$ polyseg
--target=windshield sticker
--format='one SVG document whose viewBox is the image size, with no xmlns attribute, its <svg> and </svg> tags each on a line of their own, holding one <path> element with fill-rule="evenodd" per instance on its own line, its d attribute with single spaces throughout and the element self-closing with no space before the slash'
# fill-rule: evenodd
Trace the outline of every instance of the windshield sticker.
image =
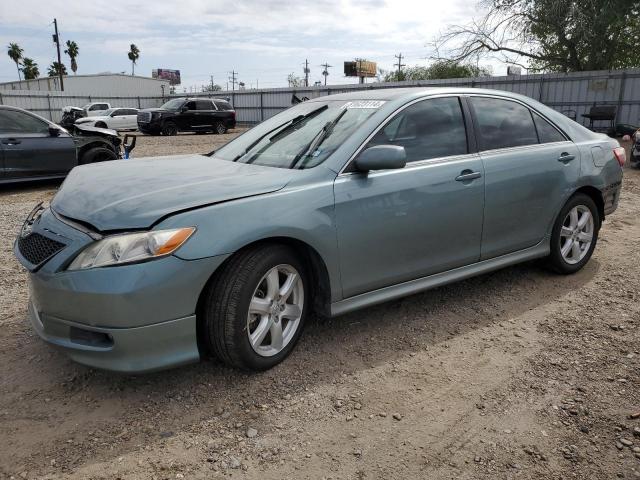
<svg viewBox="0 0 640 480">
<path fill-rule="evenodd" d="M 341 107 L 343 109 L 376 109 L 383 105 L 386 101 L 376 100 L 359 100 L 357 101 L 352 101 L 348 102 Z"/>
</svg>

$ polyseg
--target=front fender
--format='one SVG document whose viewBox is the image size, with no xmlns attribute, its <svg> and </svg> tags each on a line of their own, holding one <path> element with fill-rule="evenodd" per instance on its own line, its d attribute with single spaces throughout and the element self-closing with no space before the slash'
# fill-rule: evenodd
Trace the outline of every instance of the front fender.
<svg viewBox="0 0 640 480">
<path fill-rule="evenodd" d="M 332 302 L 341 298 L 337 243 L 334 214 L 333 179 L 324 179 L 315 183 L 297 187 L 286 188 L 280 191 L 231 201 L 177 214 L 166 219 L 154 227 L 158 229 L 196 226 L 197 231 L 189 241 L 176 252 L 176 256 L 188 260 L 231 254 L 254 242 L 275 237 L 283 237 L 297 240 L 310 246 L 318 253 L 326 265 L 331 285 Z"/>
</svg>

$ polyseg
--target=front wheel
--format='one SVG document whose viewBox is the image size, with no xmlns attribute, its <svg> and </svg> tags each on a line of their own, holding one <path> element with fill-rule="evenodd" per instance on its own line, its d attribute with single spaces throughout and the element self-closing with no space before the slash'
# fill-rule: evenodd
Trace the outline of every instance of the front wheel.
<svg viewBox="0 0 640 480">
<path fill-rule="evenodd" d="M 116 152 L 106 147 L 93 147 L 85 152 L 80 159 L 79 164 L 87 164 L 115 160 L 119 157 Z"/>
<path fill-rule="evenodd" d="M 175 123 L 171 122 L 167 122 L 163 125 L 162 130 L 162 134 L 166 136 L 173 136 L 177 135 L 178 131 L 177 125 Z"/>
<path fill-rule="evenodd" d="M 570 198 L 559 214 L 554 225 L 551 238 L 551 252 L 548 258 L 551 268 L 560 274 L 569 274 L 577 272 L 589 261 L 596 246 L 601 220 L 595 202 L 587 195 L 580 193 Z"/>
<path fill-rule="evenodd" d="M 200 320 L 200 335 L 208 349 L 220 359 L 231 366 L 248 370 L 265 370 L 279 363 L 289 355 L 300 337 L 307 313 L 309 296 L 305 290 L 308 284 L 305 266 L 288 247 L 277 245 L 270 245 L 247 250 L 239 253 L 229 261 L 207 288 Z"/>
</svg>

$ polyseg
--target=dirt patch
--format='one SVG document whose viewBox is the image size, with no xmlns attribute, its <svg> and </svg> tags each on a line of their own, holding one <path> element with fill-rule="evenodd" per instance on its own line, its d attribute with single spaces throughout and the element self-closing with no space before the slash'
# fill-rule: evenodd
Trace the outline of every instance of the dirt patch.
<svg viewBox="0 0 640 480">
<path fill-rule="evenodd" d="M 577 275 L 562 277 L 547 272 L 536 263 L 528 263 L 323 322 L 311 322 L 293 355 L 283 364 L 266 373 L 246 375 L 212 361 L 146 376 L 123 376 L 81 367 L 39 340 L 26 323 L 26 276 L 11 255 L 11 244 L 22 220 L 36 201 L 51 197 L 56 185 L 32 185 L 0 190 L 0 466 L 0 478 L 146 479 L 215 478 L 280 479 L 284 478 L 573 479 L 637 478 L 640 472 L 640 418 L 632 419 L 628 415 L 640 412 L 640 305 L 636 286 L 640 284 L 640 171 L 627 168 L 619 210 L 605 222 L 593 260 Z M 215 136 L 181 136 L 166 140 L 152 136 L 134 152 L 168 153 L 175 141 L 186 141 L 170 153 L 197 147 L 190 143 Z"/>
</svg>

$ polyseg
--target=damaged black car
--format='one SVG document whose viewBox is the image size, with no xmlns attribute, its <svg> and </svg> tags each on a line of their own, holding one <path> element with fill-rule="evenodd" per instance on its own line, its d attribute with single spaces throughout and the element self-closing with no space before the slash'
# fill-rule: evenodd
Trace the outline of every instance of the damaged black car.
<svg viewBox="0 0 640 480">
<path fill-rule="evenodd" d="M 62 178 L 66 176 L 71 169 L 78 165 L 118 159 L 122 157 L 122 141 L 115 131 L 103 128 L 75 126 L 69 131 L 33 113 L 16 107 L 0 106 L 0 183 L 4 183 L 29 180 Z"/>
</svg>

